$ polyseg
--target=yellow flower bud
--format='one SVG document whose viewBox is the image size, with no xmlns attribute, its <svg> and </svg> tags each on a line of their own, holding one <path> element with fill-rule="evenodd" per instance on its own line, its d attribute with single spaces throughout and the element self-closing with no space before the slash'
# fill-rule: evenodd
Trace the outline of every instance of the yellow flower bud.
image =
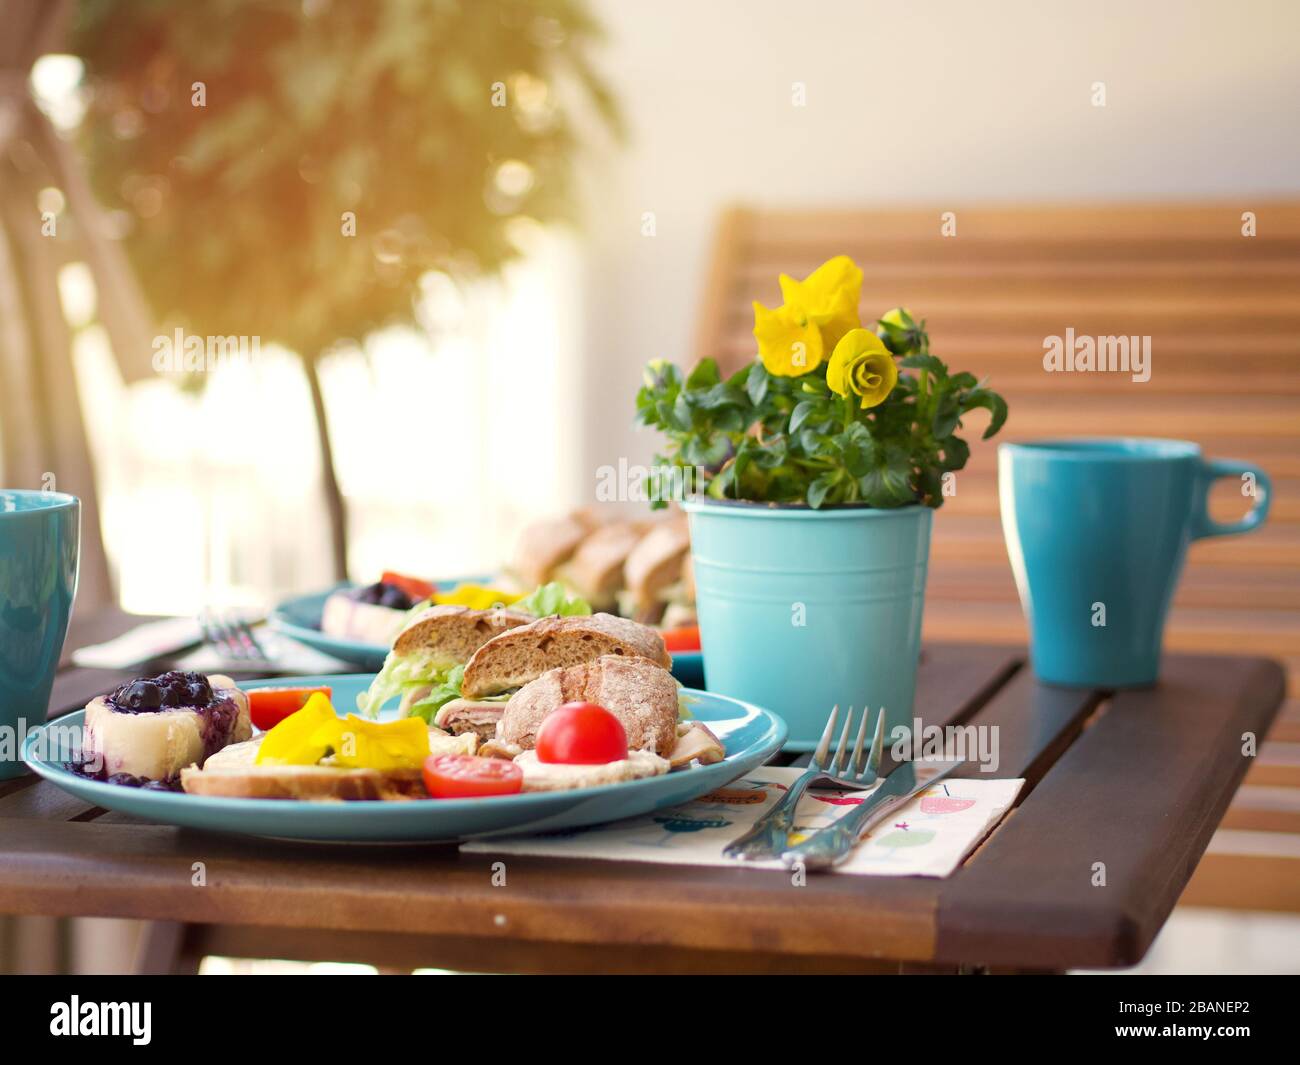
<svg viewBox="0 0 1300 1065">
<path fill-rule="evenodd" d="M 866 410 L 883 402 L 897 385 L 898 371 L 896 363 L 880 338 L 866 329 L 859 328 L 847 332 L 834 349 L 827 367 L 827 385 L 842 397 L 851 393 L 861 397 L 861 408 Z"/>
</svg>

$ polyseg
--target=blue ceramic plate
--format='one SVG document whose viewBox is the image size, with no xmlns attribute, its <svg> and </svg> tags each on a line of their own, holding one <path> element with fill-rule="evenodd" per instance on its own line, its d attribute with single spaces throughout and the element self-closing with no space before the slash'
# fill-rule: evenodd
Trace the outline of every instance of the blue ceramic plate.
<svg viewBox="0 0 1300 1065">
<path fill-rule="evenodd" d="M 24 744 L 22 757 L 35 772 L 86 802 L 164 823 L 246 835 L 341 842 L 449 841 L 511 833 L 533 833 L 578 827 L 631 817 L 687 802 L 724 785 L 767 761 L 784 743 L 787 726 L 771 712 L 716 694 L 688 690 L 692 714 L 717 734 L 728 753 L 724 762 L 647 779 L 569 791 L 531 793 L 482 799 L 336 803 L 220 798 L 143 790 L 89 780 L 63 767 L 79 741 L 83 710 L 31 730 Z M 370 675 L 354 674 L 242 682 L 241 687 L 331 685 L 338 709 L 350 708 L 372 679 Z M 396 710 L 387 710 L 380 717 L 392 717 Z"/>
<path fill-rule="evenodd" d="M 353 586 L 349 584 L 341 584 L 325 591 L 291 598 L 280 603 L 269 615 L 268 622 L 273 629 L 301 643 L 364 669 L 380 670 L 388 650 L 386 646 L 336 638 L 320 632 L 320 624 L 325 600 L 334 590 Z M 704 687 L 702 653 L 696 652 L 674 652 L 672 672 L 683 684 L 694 687 Z M 492 577 L 473 576 L 435 581 L 440 586 L 454 586 L 464 582 L 490 583 Z"/>
</svg>

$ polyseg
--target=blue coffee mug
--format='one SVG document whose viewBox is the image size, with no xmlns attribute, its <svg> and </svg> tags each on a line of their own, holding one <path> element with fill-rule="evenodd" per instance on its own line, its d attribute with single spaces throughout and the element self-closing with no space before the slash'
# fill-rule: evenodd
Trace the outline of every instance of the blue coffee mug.
<svg viewBox="0 0 1300 1065">
<path fill-rule="evenodd" d="M 1189 543 L 1199 538 L 1248 532 L 1260 526 L 1267 516 L 1271 491 L 1268 475 L 1253 463 L 1204 459 L 1195 443 L 1160 439 L 1126 438 L 1066 440 L 999 445 L 999 489 L 1003 529 L 1021 601 L 1030 627 L 1032 666 L 1041 681 L 1060 686 L 1121 688 L 1152 685 L 1158 677 L 1164 624 Z M 1240 477 L 1244 494 L 1255 502 L 1242 521 L 1215 523 L 1207 512 L 1207 495 L 1212 482 L 1223 477 Z"/>
<path fill-rule="evenodd" d="M 0 780 L 20 775 L 24 770 L 19 751 L 27 731 L 45 721 L 52 686 L 68 627 L 77 583 L 79 550 L 80 502 L 76 497 L 54 492 L 0 489 Z"/>
</svg>

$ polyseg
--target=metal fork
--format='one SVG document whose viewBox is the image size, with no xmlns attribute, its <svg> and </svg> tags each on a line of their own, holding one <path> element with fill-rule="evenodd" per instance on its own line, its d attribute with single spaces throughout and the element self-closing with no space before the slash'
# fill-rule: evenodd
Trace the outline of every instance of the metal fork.
<svg viewBox="0 0 1300 1065">
<path fill-rule="evenodd" d="M 868 788 L 876 781 L 882 756 L 885 713 L 883 707 L 878 715 L 869 753 L 863 750 L 870 711 L 865 707 L 857 732 L 856 741 L 850 750 L 848 741 L 853 719 L 853 707 L 849 708 L 834 755 L 827 761 L 839 711 L 838 703 L 832 710 L 807 771 L 794 781 L 776 804 L 748 831 L 724 848 L 724 856 L 741 860 L 757 860 L 778 857 L 786 850 L 798 802 L 808 788 L 815 785 L 828 785 L 857 790 Z"/>
<path fill-rule="evenodd" d="M 801 867 L 809 871 L 830 869 L 849 855 L 867 828 L 899 807 L 915 795 L 936 783 L 966 764 L 965 759 L 944 757 L 904 763 L 891 771 L 881 785 L 850 812 L 796 844 L 787 848 L 781 856 L 783 863 L 790 868 Z"/>
<path fill-rule="evenodd" d="M 211 610 L 204 610 L 197 617 L 205 642 L 214 646 L 222 657 L 233 661 L 255 665 L 265 665 L 270 661 L 247 619 L 237 615 L 226 616 Z"/>
</svg>

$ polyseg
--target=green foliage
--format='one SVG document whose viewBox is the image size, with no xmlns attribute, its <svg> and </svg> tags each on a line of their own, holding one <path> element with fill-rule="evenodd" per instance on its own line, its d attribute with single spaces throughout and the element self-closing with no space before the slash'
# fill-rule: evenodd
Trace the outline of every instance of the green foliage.
<svg viewBox="0 0 1300 1065">
<path fill-rule="evenodd" d="M 525 218 L 547 223 L 572 218 L 574 123 L 555 86 L 563 79 L 613 126 L 617 122 L 608 92 L 589 67 L 588 50 L 600 35 L 582 0 L 375 0 L 305 5 L 299 0 L 83 0 L 76 9 L 70 49 L 85 61 L 91 104 L 79 136 L 100 201 L 128 222 L 127 252 L 160 321 L 177 321 L 199 335 L 255 335 L 313 357 L 336 341 L 410 319 L 420 276 L 437 269 L 459 278 L 492 274 L 518 252 L 511 224 Z M 356 236 L 343 236 L 343 212 L 355 212 Z M 196 82 L 203 82 L 207 106 L 191 103 Z M 493 106 L 496 85 L 503 85 L 506 106 Z"/>
<path fill-rule="evenodd" d="M 570 595 L 565 585 L 557 581 L 538 586 L 534 591 L 527 596 L 518 600 L 510 606 L 511 611 L 527 613 L 539 618 L 555 615 L 562 616 L 583 616 L 592 614 L 591 606 L 580 596 Z"/>
<path fill-rule="evenodd" d="M 943 474 L 964 468 L 970 447 L 957 433 L 966 414 L 981 407 L 991 414 L 984 438 L 996 435 L 1008 415 L 1005 401 L 968 373 L 950 374 L 946 363 L 931 353 L 923 322 L 917 324 L 904 312 L 892 312 L 879 322 L 878 335 L 899 358 L 899 382 L 882 404 L 862 411 L 857 396 L 840 397 L 829 389 L 821 368 L 795 378 L 769 374 L 757 360 L 723 381 L 713 359 L 704 359 L 685 379 L 677 366 L 659 359 L 648 366 L 636 402 L 638 424 L 660 430 L 667 444 L 654 463 L 661 469 L 677 466 L 702 468 L 710 497 L 821 506 L 858 503 L 887 509 L 919 502 L 935 508 L 943 503 Z"/>
</svg>

